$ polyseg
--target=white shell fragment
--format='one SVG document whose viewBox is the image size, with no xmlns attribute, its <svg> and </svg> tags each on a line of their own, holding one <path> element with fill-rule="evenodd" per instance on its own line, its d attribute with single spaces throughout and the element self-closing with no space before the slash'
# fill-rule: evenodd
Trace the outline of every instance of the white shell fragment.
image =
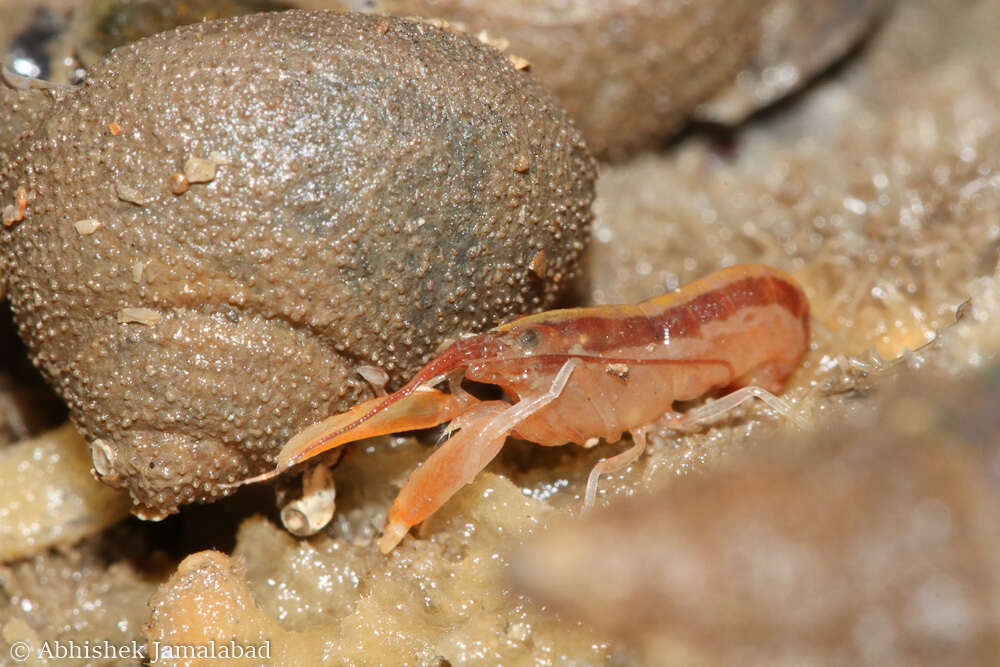
<svg viewBox="0 0 1000 667">
<path fill-rule="evenodd" d="M 152 309 L 139 307 L 127 307 L 119 310 L 117 314 L 117 320 L 119 324 L 137 323 L 149 326 L 155 324 L 162 318 L 162 314 L 158 311 Z"/>
<path fill-rule="evenodd" d="M 381 368 L 369 365 L 362 365 L 356 369 L 359 375 L 372 386 L 372 388 L 377 396 L 383 396 L 387 395 L 385 387 L 389 380 L 389 374 Z"/>
<path fill-rule="evenodd" d="M 84 235 L 91 235 L 104 225 L 98 220 L 91 218 L 85 219 L 79 220 L 74 223 L 74 227 L 79 234 Z"/>
<path fill-rule="evenodd" d="M 110 482 L 117 481 L 120 477 L 115 468 L 114 464 L 116 459 L 116 455 L 115 451 L 106 440 L 100 439 L 96 439 L 91 442 L 91 453 L 94 470 L 100 478 L 106 482 Z"/>
<path fill-rule="evenodd" d="M 283 524 L 288 531 L 297 536 L 312 536 L 322 529 L 334 518 L 336 490 L 331 469 L 326 465 L 318 465 L 304 474 L 303 480 L 303 492 L 302 497 L 289 503 L 282 508 L 280 515 Z"/>
<path fill-rule="evenodd" d="M 145 260 L 136 260 L 132 263 L 131 267 L 133 280 L 137 283 L 141 284 L 144 270 L 151 260 L 147 259 Z"/>
</svg>

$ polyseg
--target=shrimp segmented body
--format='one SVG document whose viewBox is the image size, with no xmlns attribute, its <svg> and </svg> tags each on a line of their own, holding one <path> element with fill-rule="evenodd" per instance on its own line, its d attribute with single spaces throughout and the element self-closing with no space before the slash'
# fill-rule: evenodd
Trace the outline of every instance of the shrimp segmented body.
<svg viewBox="0 0 1000 667">
<path fill-rule="evenodd" d="M 751 396 L 769 397 L 781 388 L 808 349 L 809 308 L 805 293 L 789 275 L 763 265 L 740 265 L 721 270 L 668 294 L 636 304 L 555 310 L 520 318 L 487 332 L 460 339 L 441 352 L 395 393 L 371 399 L 302 431 L 283 447 L 275 470 L 247 481 L 264 480 L 322 452 L 366 437 L 435 426 L 450 420 L 450 436 L 409 478 L 393 503 L 379 547 L 385 553 L 394 548 L 412 526 L 424 521 L 494 458 L 509 435 L 544 445 L 577 444 L 590 447 L 600 440 L 616 442 L 629 430 L 635 443 L 631 449 L 599 463 L 587 485 L 587 504 L 592 503 L 598 476 L 634 462 L 645 444 L 645 427 L 658 420 L 679 428 L 690 422 L 673 411 L 674 402 L 696 399 L 714 390 L 746 388 L 719 399 L 716 413 Z M 461 388 L 462 379 L 499 386 L 508 400 L 480 400 Z"/>
</svg>

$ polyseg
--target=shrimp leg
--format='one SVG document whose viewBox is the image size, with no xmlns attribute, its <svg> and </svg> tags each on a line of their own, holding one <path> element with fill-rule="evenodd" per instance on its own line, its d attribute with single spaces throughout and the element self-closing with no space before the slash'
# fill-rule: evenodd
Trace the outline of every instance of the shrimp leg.
<svg viewBox="0 0 1000 667">
<path fill-rule="evenodd" d="M 699 423 L 710 420 L 754 398 L 760 399 L 801 428 L 806 428 L 804 421 L 794 413 L 792 407 L 784 400 L 758 386 L 746 386 L 708 404 L 691 410 L 680 416 L 670 412 L 663 421 L 670 427 L 677 430 L 690 430 Z M 596 497 L 599 475 L 613 473 L 630 465 L 640 457 L 646 446 L 646 432 L 644 428 L 632 430 L 634 446 L 610 458 L 600 460 L 593 468 L 588 478 L 583 507 L 585 511 L 593 507 Z"/>
<path fill-rule="evenodd" d="M 735 408 L 745 402 L 754 398 L 758 398 L 801 428 L 807 428 L 807 424 L 795 414 L 789 403 L 783 399 L 758 386 L 747 386 L 730 393 L 710 403 L 688 411 L 682 416 L 671 419 L 668 425 L 679 430 L 687 430 L 696 424 L 710 420 Z"/>
<path fill-rule="evenodd" d="M 472 408 L 472 417 L 460 431 L 449 439 L 413 472 L 393 503 L 379 546 L 382 553 L 388 553 L 398 544 L 409 529 L 429 517 L 463 486 L 469 482 L 498 454 L 510 432 L 521 422 L 559 397 L 563 391 L 573 372 L 582 362 L 578 359 L 570 359 L 563 364 L 547 391 L 530 399 L 524 399 L 513 405 L 498 401 L 484 402 Z"/>
<path fill-rule="evenodd" d="M 588 510 L 593 506 L 596 498 L 597 488 L 600 475 L 612 473 L 627 467 L 637 460 L 646 448 L 647 441 L 645 428 L 638 428 L 631 432 L 634 443 L 632 447 L 610 458 L 602 459 L 595 465 L 589 475 L 586 487 L 583 509 Z"/>
</svg>

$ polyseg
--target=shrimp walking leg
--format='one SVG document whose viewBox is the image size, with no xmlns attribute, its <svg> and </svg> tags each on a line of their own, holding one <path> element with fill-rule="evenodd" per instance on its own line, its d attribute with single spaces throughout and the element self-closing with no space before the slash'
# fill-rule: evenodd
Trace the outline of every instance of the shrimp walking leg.
<svg viewBox="0 0 1000 667">
<path fill-rule="evenodd" d="M 633 446 L 626 450 L 610 458 L 600 460 L 593 468 L 588 478 L 583 509 L 588 510 L 594 505 L 600 475 L 612 473 L 627 467 L 637 460 L 646 448 L 646 431 L 643 427 L 632 431 Z"/>
<path fill-rule="evenodd" d="M 683 431 L 689 429 L 696 424 L 708 421 L 737 407 L 745 402 L 754 398 L 760 399 L 773 409 L 794 423 L 801 428 L 806 428 L 806 424 L 801 418 L 797 416 L 789 403 L 763 388 L 755 386 L 747 386 L 730 393 L 706 405 L 690 410 L 669 425 Z"/>
<path fill-rule="evenodd" d="M 410 527 L 425 520 L 446 502 L 451 496 L 472 479 L 496 456 L 510 432 L 521 422 L 559 397 L 563 391 L 573 372 L 581 362 L 577 359 L 570 359 L 563 364 L 548 390 L 538 396 L 524 399 L 513 405 L 497 401 L 481 403 L 474 408 L 474 419 L 469 419 L 461 430 L 449 439 L 413 472 L 393 503 L 379 547 L 383 553 L 388 553 L 400 542 Z"/>
</svg>

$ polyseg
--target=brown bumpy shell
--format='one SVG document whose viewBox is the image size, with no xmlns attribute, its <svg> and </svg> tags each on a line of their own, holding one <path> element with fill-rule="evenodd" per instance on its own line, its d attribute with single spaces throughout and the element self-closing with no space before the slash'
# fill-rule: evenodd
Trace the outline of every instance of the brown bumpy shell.
<svg viewBox="0 0 1000 667">
<path fill-rule="evenodd" d="M 124 46 L 94 68 L 85 84 L 60 96 L 39 127 L 12 149 L 13 160 L 0 171 L 0 207 L 18 204 L 20 191 L 28 195 L 23 217 L 0 229 L 0 275 L 33 358 L 66 401 L 78 426 L 103 445 L 107 481 L 129 488 L 142 516 L 163 516 L 184 503 L 213 499 L 226 492 L 217 485 L 268 469 L 282 443 L 303 426 L 348 407 L 369 392 L 357 366 L 383 367 L 397 386 L 445 340 L 548 305 L 575 267 L 588 235 L 596 167 L 564 111 L 532 77 L 474 39 L 419 23 L 377 16 L 294 11 L 197 24 Z M 538 253 L 547 258 L 543 277 L 536 274 Z"/>
</svg>

